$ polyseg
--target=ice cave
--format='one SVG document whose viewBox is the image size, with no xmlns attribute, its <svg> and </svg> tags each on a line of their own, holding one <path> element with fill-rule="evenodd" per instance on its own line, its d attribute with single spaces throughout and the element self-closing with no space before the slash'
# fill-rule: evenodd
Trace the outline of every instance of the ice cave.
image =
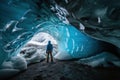
<svg viewBox="0 0 120 80">
<path fill-rule="evenodd" d="M 98 66 L 106 67 L 115 66 L 120 67 L 120 1 L 118 0 L 110 0 L 112 1 L 106 0 L 1 0 L 0 3 L 0 79 L 7 77 L 10 77 L 18 73 L 27 69 L 30 64 L 36 63 L 46 59 L 46 55 L 46 51 L 45 53 L 47 43 L 50 39 L 54 46 L 53 53 L 54 59 L 63 61 L 72 60 L 76 60 L 76 64 L 81 64 L 93 67 L 100 67 Z M 63 80 L 65 79 L 61 79 L 59 80 Z M 70 79 L 66 79 L 64 80 L 68 80 Z M 85 79 L 80 79 L 83 80 Z"/>
</svg>

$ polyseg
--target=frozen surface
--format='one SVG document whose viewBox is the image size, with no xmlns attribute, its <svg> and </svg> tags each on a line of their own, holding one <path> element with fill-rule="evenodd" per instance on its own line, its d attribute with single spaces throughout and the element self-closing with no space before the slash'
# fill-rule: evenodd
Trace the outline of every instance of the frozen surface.
<svg viewBox="0 0 120 80">
<path fill-rule="evenodd" d="M 4 79 L 3 80 L 7 78 L 11 77 L 15 75 L 21 71 L 23 71 L 27 69 L 27 63 L 25 59 L 23 58 L 25 57 L 20 56 L 16 56 L 14 57 L 13 57 L 8 61 L 3 62 L 2 66 L 1 64 L 0 75 L 0 79 Z"/>
<path fill-rule="evenodd" d="M 117 49 L 120 53 L 120 39 L 119 41 L 120 35 L 120 16 L 119 18 L 120 11 L 119 13 L 120 8 L 119 3 L 120 5 L 120 1 L 116 0 L 110 0 L 112 1 L 104 0 L 75 0 L 77 1 L 71 0 L 1 0 L 0 5 L 0 18 L 1 16 L 0 23 L 0 65 L 1 69 L 0 74 L 4 73 L 3 76 L 5 75 L 13 72 L 14 73 L 8 76 L 10 76 L 22 70 L 26 70 L 27 68 L 27 64 L 38 62 L 46 58 L 45 49 L 46 51 L 46 44 L 49 39 L 51 40 L 54 45 L 54 49 L 53 54 L 55 58 L 61 60 L 65 60 L 77 58 L 84 58 L 79 61 L 81 62 L 94 67 L 99 66 L 110 66 L 109 62 L 114 65 L 119 66 L 120 63 L 118 58 L 115 56 L 108 53 L 102 53 L 103 49 L 102 45 L 104 44 L 100 41 L 96 40 L 97 39 L 111 43 L 118 47 L 117 48 Z M 86 33 L 90 35 L 92 37 L 90 37 L 83 33 Z M 31 38 L 36 35 L 36 37 L 31 40 Z M 36 34 L 40 32 L 44 32 L 37 35 Z M 24 45 L 29 41 L 28 45 Z M 25 52 L 21 54 L 21 50 Z M 51 37 L 48 35 L 49 33 Z"/>
<path fill-rule="evenodd" d="M 40 62 L 40 61 L 45 59 L 45 55 L 44 54 L 40 54 L 37 50 L 37 48 L 33 47 L 24 47 L 19 55 L 24 57 L 27 63 L 28 64 L 37 63 L 35 62 Z M 28 42 L 27 46 L 29 44 Z M 33 44 L 33 46 L 34 46 L 34 45 Z M 25 53 L 22 53 L 23 52 Z"/>
<path fill-rule="evenodd" d="M 0 79 L 3 80 L 1 79 L 5 80 L 3 79 L 8 78 L 12 76 L 13 76 L 19 72 L 21 72 L 17 69 L 1 69 L 0 72 Z"/>
<path fill-rule="evenodd" d="M 12 57 L 11 60 L 13 64 L 13 68 L 16 69 L 21 70 L 19 71 L 23 70 L 26 70 L 27 68 L 27 63 L 25 59 L 23 57 L 19 56 L 14 56 L 16 57 Z"/>
<path fill-rule="evenodd" d="M 69 16 L 68 15 L 64 15 L 62 14 L 59 16 L 57 17 L 66 17 L 68 19 L 69 23 L 70 23 L 76 27 L 77 29 L 81 29 L 81 25 L 80 24 L 84 25 L 85 29 L 84 28 L 84 33 L 86 33 L 92 37 L 93 37 L 100 40 L 111 43 L 120 48 L 120 0 L 78 0 L 74 1 L 72 0 L 68 0 L 68 2 L 65 1 L 67 0 L 55 0 L 56 2 L 53 6 L 57 4 L 57 5 L 62 7 L 63 8 L 68 12 Z M 55 8 L 55 13 L 62 13 L 59 9 L 61 8 Z M 62 10 L 64 14 L 64 12 L 66 11 Z"/>
<path fill-rule="evenodd" d="M 79 58 L 83 58 L 96 55 L 102 52 L 103 51 L 102 42 L 97 40 L 96 39 L 99 39 L 113 44 L 119 47 L 119 20 L 120 18 L 115 16 L 118 15 L 119 17 L 119 0 L 117 6 L 114 6 L 115 4 L 111 7 L 108 5 L 111 4 L 111 6 L 113 1 L 115 3 L 113 0 L 112 1 L 112 2 L 108 4 L 103 4 L 104 0 L 103 1 L 96 0 L 94 4 L 93 1 L 85 0 L 86 1 L 81 0 L 73 1 L 64 1 L 64 0 L 60 1 L 61 4 L 66 4 L 64 9 L 62 6 L 64 5 L 57 4 L 60 0 L 54 0 L 56 1 L 50 0 L 51 1 L 45 0 L 1 0 L 0 5 L 1 20 L 0 29 L 0 65 L 1 67 L 2 63 L 6 61 L 20 53 L 21 50 L 25 45 L 28 41 L 30 41 L 33 36 L 40 32 L 50 33 L 49 34 L 57 41 L 53 43 L 57 43 L 58 47 L 58 51 L 56 50 L 52 53 L 54 54 L 56 59 L 64 60 L 67 59 Z M 35 59 L 37 62 L 36 58 L 41 58 L 37 56 L 36 55 L 41 54 L 45 54 L 45 45 L 41 47 L 35 52 L 29 49 L 26 55 L 27 55 L 28 58 L 30 56 L 27 54 L 31 54 L 29 59 L 27 61 L 31 62 L 30 60 L 34 61 Z M 44 34 L 41 35 L 40 39 L 33 40 L 30 44 L 35 45 L 42 46 L 40 45 L 46 44 L 47 41 L 44 41 Z M 89 34 L 93 37 L 96 38 L 94 39 L 92 38 L 83 33 L 82 32 L 85 32 Z M 94 10 L 93 7 L 98 4 L 99 4 Z M 70 24 L 75 24 L 76 28 L 73 26 Z M 44 42 L 39 44 L 38 41 L 42 42 L 43 40 Z M 24 60 L 21 58 L 17 59 L 20 60 Z M 72 2 L 74 4 L 68 4 Z M 15 64 L 17 64 L 18 61 L 17 60 Z M 83 30 L 80 32 L 79 29 Z M 110 15 L 115 14 L 112 16 Z M 80 5 L 77 4 L 80 3 Z M 78 7 L 80 8 L 75 8 Z M 34 56 L 33 53 L 35 54 Z"/>
<path fill-rule="evenodd" d="M 42 32 L 41 32 L 37 34 L 31 39 L 32 40 L 27 43 L 31 43 L 38 45 L 36 44 L 43 45 L 47 45 L 48 41 L 50 40 L 52 44 L 57 44 L 56 40 L 49 34 Z M 37 42 L 38 42 L 39 43 L 37 43 Z M 35 43 L 35 42 L 36 42 L 36 43 Z"/>
<path fill-rule="evenodd" d="M 7 61 L 3 62 L 2 66 L 1 64 L 1 69 L 16 69 L 22 71 L 27 69 L 27 63 L 24 57 L 20 56 L 16 56 L 14 57 L 13 57 Z"/>
<path fill-rule="evenodd" d="M 1 25 L 2 26 L 0 30 L 1 31 L 1 35 L 0 42 L 3 44 L 0 44 L 0 56 L 1 56 L 0 60 L 0 64 L 4 63 L 2 62 L 12 57 L 17 55 L 20 51 L 23 46 L 36 34 L 39 32 L 43 32 L 48 33 L 57 41 L 53 43 L 58 43 L 58 49 L 59 53 L 61 53 L 61 60 L 63 55 L 62 54 L 63 51 L 66 55 L 70 55 L 71 57 L 69 58 L 80 58 L 89 56 L 97 53 L 101 51 L 102 50 L 100 46 L 100 44 L 101 42 L 91 38 L 82 33 L 78 30 L 69 24 L 69 22 L 67 22 L 67 19 L 61 16 L 59 19 L 56 15 L 57 15 L 57 14 L 54 14 L 46 3 L 46 1 L 40 0 L 41 1 L 37 0 L 33 1 L 34 0 L 27 1 L 17 0 L 15 1 L 9 0 L 5 1 L 2 1 L 1 10 L 2 8 L 2 17 L 3 15 L 3 14 L 10 13 L 10 15 L 2 18 L 3 22 Z M 57 10 L 62 12 L 60 13 L 58 13 L 58 15 L 63 15 L 66 16 L 68 15 L 67 11 L 61 7 L 57 5 L 56 4 L 56 9 L 54 10 L 59 9 Z M 41 43 L 44 39 L 44 34 L 41 34 L 40 41 Z M 38 44 L 37 41 L 39 41 L 39 39 L 36 39 L 34 43 L 33 41 L 32 44 Z M 5 9 L 6 11 L 3 10 L 3 7 L 7 7 Z M 42 44 L 46 44 L 47 41 L 46 41 L 42 43 Z M 60 59 L 59 56 L 55 58 L 57 58 Z M 43 53 L 44 53 L 44 51 L 40 51 Z M 42 5 L 37 5 L 40 4 Z M 9 11 L 8 9 L 9 6 Z M 36 4 L 37 3 L 39 4 Z M 83 30 L 83 27 L 82 28 Z M 67 56 L 66 57 L 67 59 Z"/>
<path fill-rule="evenodd" d="M 67 60 L 72 59 L 72 56 L 68 53 L 65 51 L 61 51 L 57 53 L 54 57 L 55 59 L 62 60 Z"/>
<path fill-rule="evenodd" d="M 97 55 L 86 58 L 81 59 L 77 62 L 80 63 L 94 67 L 106 67 L 115 66 L 120 67 L 120 59 L 114 55 L 110 53 L 106 52 L 101 52 L 103 53 L 97 54 Z"/>
<path fill-rule="evenodd" d="M 13 63 L 10 61 L 5 62 L 7 61 L 3 62 L 2 67 L 1 65 L 1 69 L 13 69 Z"/>
<path fill-rule="evenodd" d="M 55 58 L 63 60 L 62 59 L 67 59 L 78 58 L 82 58 L 90 56 L 96 54 L 97 52 L 101 52 L 102 51 L 101 42 L 98 41 L 89 37 L 86 35 L 80 32 L 72 26 L 68 25 L 64 26 L 61 26 L 60 30 L 59 28 L 59 32 L 61 35 L 59 36 L 59 40 L 57 40 L 58 44 L 58 49 L 59 53 L 55 56 Z M 62 33 L 63 32 L 65 33 Z M 63 55 L 63 58 L 62 57 Z"/>
</svg>

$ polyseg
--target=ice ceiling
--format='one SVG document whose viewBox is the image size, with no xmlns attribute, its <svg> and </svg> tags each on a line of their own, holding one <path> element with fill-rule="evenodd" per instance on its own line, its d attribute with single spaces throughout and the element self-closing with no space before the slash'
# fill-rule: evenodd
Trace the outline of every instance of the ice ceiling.
<svg viewBox="0 0 120 80">
<path fill-rule="evenodd" d="M 0 52 L 0 64 L 11 57 L 17 55 L 20 51 L 20 50 L 24 45 L 26 43 L 36 34 L 39 32 L 43 32 L 48 33 L 53 36 L 56 40 L 58 44 L 59 53 L 55 56 L 57 59 L 78 58 L 82 58 L 94 55 L 103 51 L 102 42 L 97 40 L 95 39 L 97 39 L 111 43 L 116 46 L 116 47 L 119 51 L 120 45 L 120 15 L 120 1 L 118 0 L 110 0 L 112 1 L 106 0 L 1 0 L 0 3 L 0 17 L 1 15 L 0 22 Z M 87 36 L 90 35 L 91 37 Z M 81 32 L 79 31 L 82 30 Z M 85 33 L 87 34 L 82 34 Z"/>
</svg>

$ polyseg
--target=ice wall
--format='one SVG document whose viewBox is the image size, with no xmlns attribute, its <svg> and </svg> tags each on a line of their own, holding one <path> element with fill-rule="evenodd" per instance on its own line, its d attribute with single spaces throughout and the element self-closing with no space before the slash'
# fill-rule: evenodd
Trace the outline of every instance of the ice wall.
<svg viewBox="0 0 120 80">
<path fill-rule="evenodd" d="M 59 51 L 57 55 L 56 54 L 55 58 L 63 60 L 64 58 L 64 60 L 68 59 L 77 58 L 82 58 L 94 55 L 102 51 L 102 49 L 101 42 L 91 38 L 81 32 L 72 26 L 70 25 L 63 25 L 65 26 L 60 26 L 59 33 L 60 36 L 57 38 Z"/>
<path fill-rule="evenodd" d="M 12 56 L 16 56 L 20 51 L 20 50 L 24 45 L 27 42 L 32 38 L 32 36 L 41 31 L 41 32 L 45 32 L 50 34 L 57 40 L 59 49 L 59 53 L 56 56 L 57 59 L 63 59 L 80 58 L 85 57 L 93 55 L 102 50 L 99 44 L 100 44 L 100 42 L 85 35 L 69 24 L 66 24 L 58 18 L 57 17 L 57 16 L 52 13 L 47 4 L 43 4 L 45 3 L 44 0 L 21 0 L 1 0 L 0 11 L 2 18 L 1 17 L 0 38 L 0 65 L 6 60 L 12 57 Z M 6 14 L 10 13 L 9 14 L 9 15 Z"/>
<path fill-rule="evenodd" d="M 72 25 L 73 25 L 78 29 L 81 27 L 79 26 L 81 22 L 84 24 L 85 28 L 85 33 L 86 33 L 93 37 L 98 39 L 112 44 L 118 47 L 119 51 L 120 49 L 120 0 L 55 0 L 57 5 L 61 6 L 63 8 L 67 11 L 68 11 L 69 15 L 66 16 L 66 17 Z M 56 12 L 57 10 L 56 14 L 57 13 L 61 11 L 57 9 Z"/>
<path fill-rule="evenodd" d="M 10 0 L 1 0 L 0 5 L 0 13 L 2 17 L 1 16 L 1 21 L 0 26 L 1 24 L 0 31 L 0 58 L 0 64 L 1 66 L 2 62 L 12 57 L 13 56 L 17 55 L 20 51 L 20 49 L 26 42 L 30 40 L 33 35 L 38 32 L 39 32 L 39 30 L 48 25 L 48 26 L 52 24 L 53 25 L 57 19 L 54 20 L 55 16 L 52 14 L 48 8 L 44 3 L 39 6 L 39 8 L 37 8 L 33 1 L 29 1 L 15 0 L 14 1 Z M 9 16 L 8 14 L 9 12 Z M 41 8 L 42 7 L 44 8 Z"/>
</svg>

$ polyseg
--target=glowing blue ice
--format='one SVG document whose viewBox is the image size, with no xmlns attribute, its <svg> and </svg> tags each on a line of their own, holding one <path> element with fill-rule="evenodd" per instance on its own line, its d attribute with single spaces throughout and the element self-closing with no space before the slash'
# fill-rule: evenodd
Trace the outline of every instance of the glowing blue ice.
<svg viewBox="0 0 120 80">
<path fill-rule="evenodd" d="M 59 53 L 54 57 L 58 59 L 63 59 L 61 60 L 66 59 L 78 58 L 82 58 L 86 57 L 91 56 L 98 53 L 102 51 L 101 42 L 98 41 L 89 37 L 81 32 L 77 30 L 77 29 L 70 25 L 63 25 L 65 26 L 60 26 L 59 33 L 60 36 L 58 38 L 60 39 L 56 41 L 58 41 Z"/>
<path fill-rule="evenodd" d="M 1 66 L 2 62 L 13 56 L 16 56 L 20 51 L 21 47 L 23 47 L 25 43 L 29 41 L 32 37 L 32 36 L 41 31 L 41 32 L 45 32 L 50 34 L 56 39 L 58 43 L 59 51 L 58 55 L 56 55 L 56 58 L 60 59 L 64 59 L 69 57 L 69 59 L 74 58 L 80 58 L 90 56 L 95 54 L 101 51 L 100 42 L 93 39 L 83 34 L 75 28 L 72 26 L 68 24 L 65 24 L 54 15 L 44 3 L 39 6 L 39 8 L 35 6 L 34 1 L 35 0 L 31 0 L 29 1 L 33 1 L 32 4 L 27 0 L 28 2 L 23 3 L 24 1 L 19 2 L 21 0 L 15 0 L 19 3 L 14 4 L 13 2 L 14 5 L 19 5 L 16 7 L 14 7 L 10 5 L 8 5 L 7 0 L 5 1 L 6 0 L 2 1 L 0 9 L 3 23 L 0 24 L 1 25 L 0 30 L 0 64 Z M 9 15 L 5 15 L 8 14 L 9 12 Z M 22 4 L 22 8 L 21 6 Z M 28 5 L 30 6 L 27 6 Z M 18 8 L 20 9 L 17 9 Z"/>
</svg>

